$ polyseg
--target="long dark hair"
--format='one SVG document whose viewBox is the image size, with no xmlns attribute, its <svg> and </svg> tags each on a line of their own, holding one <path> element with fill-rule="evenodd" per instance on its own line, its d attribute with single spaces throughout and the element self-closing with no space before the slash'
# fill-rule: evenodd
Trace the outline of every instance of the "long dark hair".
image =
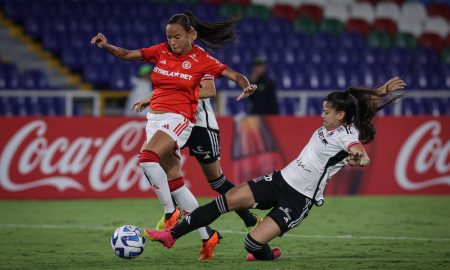
<svg viewBox="0 0 450 270">
<path fill-rule="evenodd" d="M 233 41 L 236 37 L 235 27 L 239 19 L 238 17 L 230 17 L 226 20 L 221 22 L 213 22 L 203 21 L 194 16 L 190 11 L 185 11 L 180 14 L 176 14 L 169 19 L 168 24 L 178 24 L 182 26 L 184 30 L 188 32 L 194 30 L 197 32 L 197 39 L 206 47 L 210 49 L 218 49 L 223 47 L 227 44 Z"/>
<path fill-rule="evenodd" d="M 342 111 L 345 113 L 344 122 L 348 124 L 353 124 L 359 132 L 359 140 L 364 144 L 371 142 L 374 138 L 376 133 L 376 129 L 371 121 L 378 111 L 391 104 L 405 94 L 399 93 L 394 94 L 391 90 L 384 93 L 372 89 L 354 88 L 349 88 L 343 92 L 332 92 L 323 100 L 329 103 L 337 111 Z"/>
</svg>

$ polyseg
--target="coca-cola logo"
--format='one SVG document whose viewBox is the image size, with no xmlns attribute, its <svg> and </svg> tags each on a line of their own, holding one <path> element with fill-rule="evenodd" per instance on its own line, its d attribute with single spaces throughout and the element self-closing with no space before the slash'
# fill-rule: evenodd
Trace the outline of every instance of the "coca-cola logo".
<svg viewBox="0 0 450 270">
<path fill-rule="evenodd" d="M 150 189 L 150 185 L 144 177 L 138 164 L 136 155 L 145 138 L 144 128 L 146 122 L 138 121 L 129 121 L 111 132 L 107 138 L 97 137 L 77 137 L 69 139 L 68 137 L 62 136 L 50 140 L 46 135 L 48 127 L 46 121 L 37 120 L 28 123 L 19 130 L 6 144 L 0 158 L 0 186 L 9 192 L 18 192 L 44 186 L 52 186 L 61 191 L 72 189 L 83 191 L 89 188 L 97 192 L 105 191 L 115 185 L 119 191 L 125 191 L 137 184 L 142 192 Z M 82 175 L 88 175 L 89 187 L 84 186 L 78 178 Z M 36 179 L 33 175 L 44 175 Z M 17 178 L 13 180 L 12 175 L 13 173 Z M 27 182 L 18 181 L 26 178 Z"/>
<path fill-rule="evenodd" d="M 396 181 L 404 190 L 416 190 L 442 184 L 450 185 L 450 175 L 448 174 L 450 170 L 450 164 L 446 164 L 450 148 L 450 139 L 445 136 L 442 140 L 441 135 L 442 128 L 440 121 L 435 120 L 426 122 L 415 130 L 403 145 L 396 160 L 395 169 Z M 428 179 L 420 179 L 420 181 L 413 181 L 408 174 L 408 165 L 412 165 L 415 174 L 419 175 L 423 175 L 431 170 L 435 170 L 436 177 Z M 413 153 L 418 153 L 414 157 Z M 413 161 L 413 165 L 408 163 Z M 419 143 L 424 141 L 424 143 Z"/>
</svg>

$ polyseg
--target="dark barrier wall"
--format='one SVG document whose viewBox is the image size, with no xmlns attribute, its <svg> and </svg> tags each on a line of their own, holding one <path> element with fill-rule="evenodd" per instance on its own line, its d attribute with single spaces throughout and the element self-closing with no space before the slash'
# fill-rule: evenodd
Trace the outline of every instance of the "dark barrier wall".
<svg viewBox="0 0 450 270">
<path fill-rule="evenodd" d="M 145 120 L 124 118 L 0 118 L 0 198 L 16 199 L 23 198 L 99 198 L 144 197 L 155 196 L 149 185 L 142 176 L 137 161 L 137 154 L 145 138 Z M 375 143 L 365 146 L 373 162 L 369 168 L 345 168 L 332 179 L 326 191 L 327 194 L 397 195 L 418 194 L 450 194 L 450 117 L 403 117 L 397 118 L 384 117 L 376 120 L 377 133 Z M 322 123 L 319 117 L 302 118 L 288 117 L 251 117 L 238 120 L 228 117 L 218 119 L 221 131 L 222 166 L 226 175 L 237 184 L 276 169 L 281 169 L 297 156 L 312 134 Z M 181 160 L 186 182 L 197 196 L 216 196 L 209 187 L 196 161 L 185 149 Z"/>
</svg>

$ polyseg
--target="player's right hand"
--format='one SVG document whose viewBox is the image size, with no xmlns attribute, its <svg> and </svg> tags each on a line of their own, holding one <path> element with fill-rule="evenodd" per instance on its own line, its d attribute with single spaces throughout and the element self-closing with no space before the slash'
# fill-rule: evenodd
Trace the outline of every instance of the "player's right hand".
<svg viewBox="0 0 450 270">
<path fill-rule="evenodd" d="M 98 34 L 94 36 L 91 40 L 91 44 L 96 45 L 100 48 L 103 48 L 104 45 L 107 44 L 107 38 L 102 33 L 98 33 Z"/>
<path fill-rule="evenodd" d="M 143 111 L 145 108 L 149 106 L 150 102 L 148 98 L 144 98 L 144 99 L 139 100 L 133 104 L 132 109 L 134 111 L 138 113 Z"/>
</svg>

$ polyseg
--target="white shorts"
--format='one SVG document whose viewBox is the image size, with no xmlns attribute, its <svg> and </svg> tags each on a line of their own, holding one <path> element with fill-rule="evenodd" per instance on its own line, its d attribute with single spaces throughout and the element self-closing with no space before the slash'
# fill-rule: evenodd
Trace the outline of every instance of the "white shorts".
<svg viewBox="0 0 450 270">
<path fill-rule="evenodd" d="M 194 124 L 189 121 L 189 119 L 179 114 L 174 113 L 170 113 L 156 114 L 148 112 L 147 114 L 146 137 L 146 142 L 147 144 L 158 130 L 162 131 L 167 134 L 176 142 L 177 146 L 177 153 L 179 156 L 179 150 L 185 145 L 187 141 L 190 136 Z"/>
</svg>

